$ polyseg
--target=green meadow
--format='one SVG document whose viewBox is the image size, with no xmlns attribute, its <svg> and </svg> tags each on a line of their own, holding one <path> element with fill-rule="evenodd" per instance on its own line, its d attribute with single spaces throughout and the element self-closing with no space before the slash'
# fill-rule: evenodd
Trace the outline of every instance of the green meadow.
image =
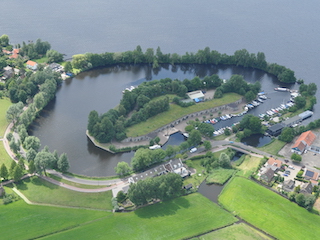
<svg viewBox="0 0 320 240">
<path fill-rule="evenodd" d="M 230 181 L 223 190 L 219 198 L 219 202 L 229 211 L 245 220 L 251 224 L 279 239 L 287 240 L 298 239 L 318 239 L 320 232 L 319 226 L 320 224 L 320 217 L 307 211 L 307 210 L 288 200 L 252 181 L 241 177 L 236 177 Z"/>
<path fill-rule="evenodd" d="M 152 239 L 180 239 L 187 238 L 201 234 L 217 228 L 231 224 L 237 220 L 236 218 L 200 194 L 196 193 L 187 196 L 181 197 L 168 201 L 141 208 L 133 212 L 121 213 L 116 213 L 112 216 L 98 221 L 45 237 L 44 239 L 57 239 L 61 240 L 68 239 L 93 239 L 97 240 L 102 239 L 122 239 L 120 240 L 129 239 L 149 240 Z"/>
</svg>

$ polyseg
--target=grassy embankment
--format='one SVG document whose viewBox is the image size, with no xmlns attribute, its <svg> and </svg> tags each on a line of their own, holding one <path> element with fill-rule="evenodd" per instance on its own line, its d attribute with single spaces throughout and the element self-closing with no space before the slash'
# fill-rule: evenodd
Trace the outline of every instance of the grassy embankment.
<svg viewBox="0 0 320 240">
<path fill-rule="evenodd" d="M 91 185 L 81 184 L 66 180 L 67 179 L 64 179 L 52 174 L 48 174 L 48 178 L 49 177 L 55 180 L 66 184 L 72 186 L 80 188 L 89 189 L 96 189 L 105 187 L 109 187 L 106 185 Z M 98 181 L 97 182 L 98 184 Z"/>
<path fill-rule="evenodd" d="M 252 181 L 241 177 L 235 177 L 223 190 L 219 198 L 219 201 L 226 209 L 250 223 L 275 237 L 279 239 L 315 239 L 319 238 L 320 230 L 318 227 L 320 223 L 320 217 L 309 212 L 305 209 Z"/>
<path fill-rule="evenodd" d="M 21 200 L 7 205 L 0 205 L 1 239 L 13 239 L 17 240 L 24 239 L 35 239 L 42 236 L 79 226 L 86 223 L 108 216 L 112 216 L 112 213 L 108 212 L 79 209 L 70 209 L 54 207 L 40 206 L 28 205 Z"/>
<path fill-rule="evenodd" d="M 281 141 L 277 139 L 274 139 L 272 142 L 262 147 L 259 147 L 258 149 L 265 152 L 270 153 L 272 155 L 278 156 L 282 157 L 277 153 L 286 145 L 286 142 Z"/>
<path fill-rule="evenodd" d="M 246 155 L 244 160 L 240 166 L 236 167 L 236 168 L 240 170 L 236 173 L 237 176 L 250 177 L 252 173 L 256 171 L 258 169 L 259 165 L 263 159 L 258 157 L 250 156 L 252 155 Z"/>
<path fill-rule="evenodd" d="M 8 124 L 6 117 L 6 112 L 11 104 L 10 99 L 6 98 L 2 98 L 4 99 L 0 99 L 0 138 L 4 137 L 4 134 Z M 0 142 L 0 164 L 1 166 L 3 162 L 5 164 L 7 168 L 9 168 L 12 161 L 12 160 L 8 154 L 7 154 L 2 142 Z"/>
<path fill-rule="evenodd" d="M 222 229 L 209 233 L 197 238 L 193 238 L 192 240 L 210 240 L 214 239 L 233 240 L 268 240 L 272 239 L 270 238 L 266 235 L 247 225 L 243 223 L 232 225 L 230 226 Z"/>
<path fill-rule="evenodd" d="M 16 185 L 17 189 L 23 194 L 31 201 L 37 203 L 41 203 L 64 206 L 89 208 L 107 210 L 111 210 L 113 209 L 111 204 L 112 192 L 110 191 L 98 193 L 85 193 L 73 191 L 58 186 L 41 179 L 37 177 L 33 177 L 30 179 L 26 179 L 17 184 Z"/>
<path fill-rule="evenodd" d="M 190 237 L 204 233 L 217 228 L 231 224 L 237 220 L 237 219 L 206 198 L 199 194 L 193 194 L 139 209 L 133 212 L 123 213 L 117 213 L 112 217 L 106 218 L 102 220 L 50 236 L 44 239 L 57 239 L 61 240 L 66 239 L 115 239 L 137 239 L 141 240 L 146 239 L 181 239 Z"/>
<path fill-rule="evenodd" d="M 210 173 L 206 179 L 206 183 L 209 184 L 219 184 L 223 185 L 225 182 L 229 180 L 236 170 L 234 169 L 228 169 L 218 168 L 213 170 L 212 173 Z"/>
<path fill-rule="evenodd" d="M 127 137 L 134 137 L 144 135 L 161 127 L 179 118 L 191 113 L 200 111 L 231 103 L 238 100 L 242 97 L 235 93 L 228 93 L 223 95 L 225 96 L 219 99 L 215 99 L 204 102 L 199 103 L 186 108 L 181 107 L 175 104 L 171 104 L 169 110 L 165 112 L 159 114 L 149 119 L 144 122 L 137 124 L 127 129 Z M 199 118 L 203 118 L 200 115 Z"/>
</svg>

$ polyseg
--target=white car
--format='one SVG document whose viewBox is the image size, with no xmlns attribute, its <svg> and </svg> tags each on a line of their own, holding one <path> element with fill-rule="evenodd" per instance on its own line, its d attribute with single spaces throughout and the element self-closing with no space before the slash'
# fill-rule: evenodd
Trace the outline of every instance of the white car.
<svg viewBox="0 0 320 240">
<path fill-rule="evenodd" d="M 190 151 L 190 153 L 193 153 L 197 151 L 197 148 L 192 148 Z"/>
<path fill-rule="evenodd" d="M 293 170 L 296 169 L 292 166 L 290 165 L 287 167 Z"/>
</svg>

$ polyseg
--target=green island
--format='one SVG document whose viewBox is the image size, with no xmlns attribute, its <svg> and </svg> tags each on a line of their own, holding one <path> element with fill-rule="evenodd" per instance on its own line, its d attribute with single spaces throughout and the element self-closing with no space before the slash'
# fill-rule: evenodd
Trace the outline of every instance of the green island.
<svg viewBox="0 0 320 240">
<path fill-rule="evenodd" d="M 157 69 L 163 64 L 180 65 L 231 65 L 259 69 L 274 75 L 283 83 L 295 83 L 296 79 L 292 70 L 275 63 L 266 63 L 264 53 L 250 54 L 244 49 L 236 51 L 233 55 L 222 54 L 207 47 L 195 53 L 177 54 L 163 54 L 159 46 L 155 51 L 150 47 L 143 53 L 140 45 L 134 50 L 121 53 L 82 54 L 74 55 L 71 61 L 63 61 L 63 55 L 52 49 L 49 43 L 40 40 L 11 46 L 7 35 L 1 35 L 0 40 L 1 50 L 0 59 L 0 112 L 0 156 L 0 187 L 2 235 L 9 239 L 185 239 L 316 239 L 319 234 L 317 227 L 319 223 L 319 194 L 318 179 L 308 178 L 308 174 L 316 172 L 319 168 L 310 153 L 288 155 L 296 137 L 320 131 L 320 119 L 303 126 L 287 127 L 267 145 L 257 148 L 245 146 L 240 140 L 253 134 L 264 133 L 269 129 L 261 123 L 276 124 L 275 119 L 268 116 L 258 117 L 246 113 L 240 123 L 224 130 L 219 136 L 214 136 L 214 128 L 204 121 L 212 117 L 209 112 L 191 117 L 194 113 L 214 109 L 215 119 L 221 116 L 222 107 L 235 102 L 245 104 L 254 100 L 260 90 L 260 84 L 247 84 L 242 76 L 234 75 L 225 82 L 216 75 L 208 76 L 203 79 L 196 77 L 190 80 L 161 79 L 144 83 L 133 89 L 124 91 L 123 97 L 118 106 L 101 115 L 94 111 L 89 114 L 88 132 L 98 144 L 102 144 L 112 152 L 137 150 L 130 164 L 120 161 L 115 169 L 117 176 L 97 179 L 84 178 L 67 172 L 69 167 L 67 154 L 58 155 L 56 151 L 50 152 L 46 146 L 40 151 L 40 140 L 27 132 L 30 125 L 46 105 L 53 99 L 58 88 L 64 79 L 78 73 L 99 67 L 132 64 L 148 64 Z M 188 140 L 179 146 L 168 146 L 166 150 L 148 148 L 163 142 L 160 137 L 151 138 L 135 147 L 124 147 L 116 143 L 126 139 L 143 136 L 188 115 L 182 130 L 189 135 Z M 299 80 L 300 86 L 294 104 L 290 108 L 279 110 L 279 121 L 283 122 L 313 108 L 317 86 L 313 83 L 308 85 Z M 225 184 L 216 204 L 198 192 L 202 182 Z M 208 97 L 197 103 L 188 100 L 187 93 L 199 91 L 208 92 Z M 236 162 L 231 161 L 237 150 L 245 154 Z M 279 164 L 276 170 L 270 175 L 265 174 L 275 163 Z M 157 176 L 147 174 L 163 168 L 168 169 Z M 289 192 L 286 183 L 293 179 L 296 185 Z M 242 106 L 234 112 L 241 115 Z M 313 162 L 315 166 L 301 167 Z"/>
</svg>

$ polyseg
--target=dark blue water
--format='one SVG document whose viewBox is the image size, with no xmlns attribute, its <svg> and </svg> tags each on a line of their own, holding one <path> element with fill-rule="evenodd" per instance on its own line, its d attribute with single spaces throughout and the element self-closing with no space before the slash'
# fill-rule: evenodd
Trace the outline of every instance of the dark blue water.
<svg viewBox="0 0 320 240">
<path fill-rule="evenodd" d="M 245 138 L 242 139 L 241 142 L 247 145 L 249 145 L 255 147 L 261 147 L 271 142 L 272 140 L 273 139 L 269 136 L 266 136 L 262 134 L 254 134 L 249 137 Z"/>
</svg>

